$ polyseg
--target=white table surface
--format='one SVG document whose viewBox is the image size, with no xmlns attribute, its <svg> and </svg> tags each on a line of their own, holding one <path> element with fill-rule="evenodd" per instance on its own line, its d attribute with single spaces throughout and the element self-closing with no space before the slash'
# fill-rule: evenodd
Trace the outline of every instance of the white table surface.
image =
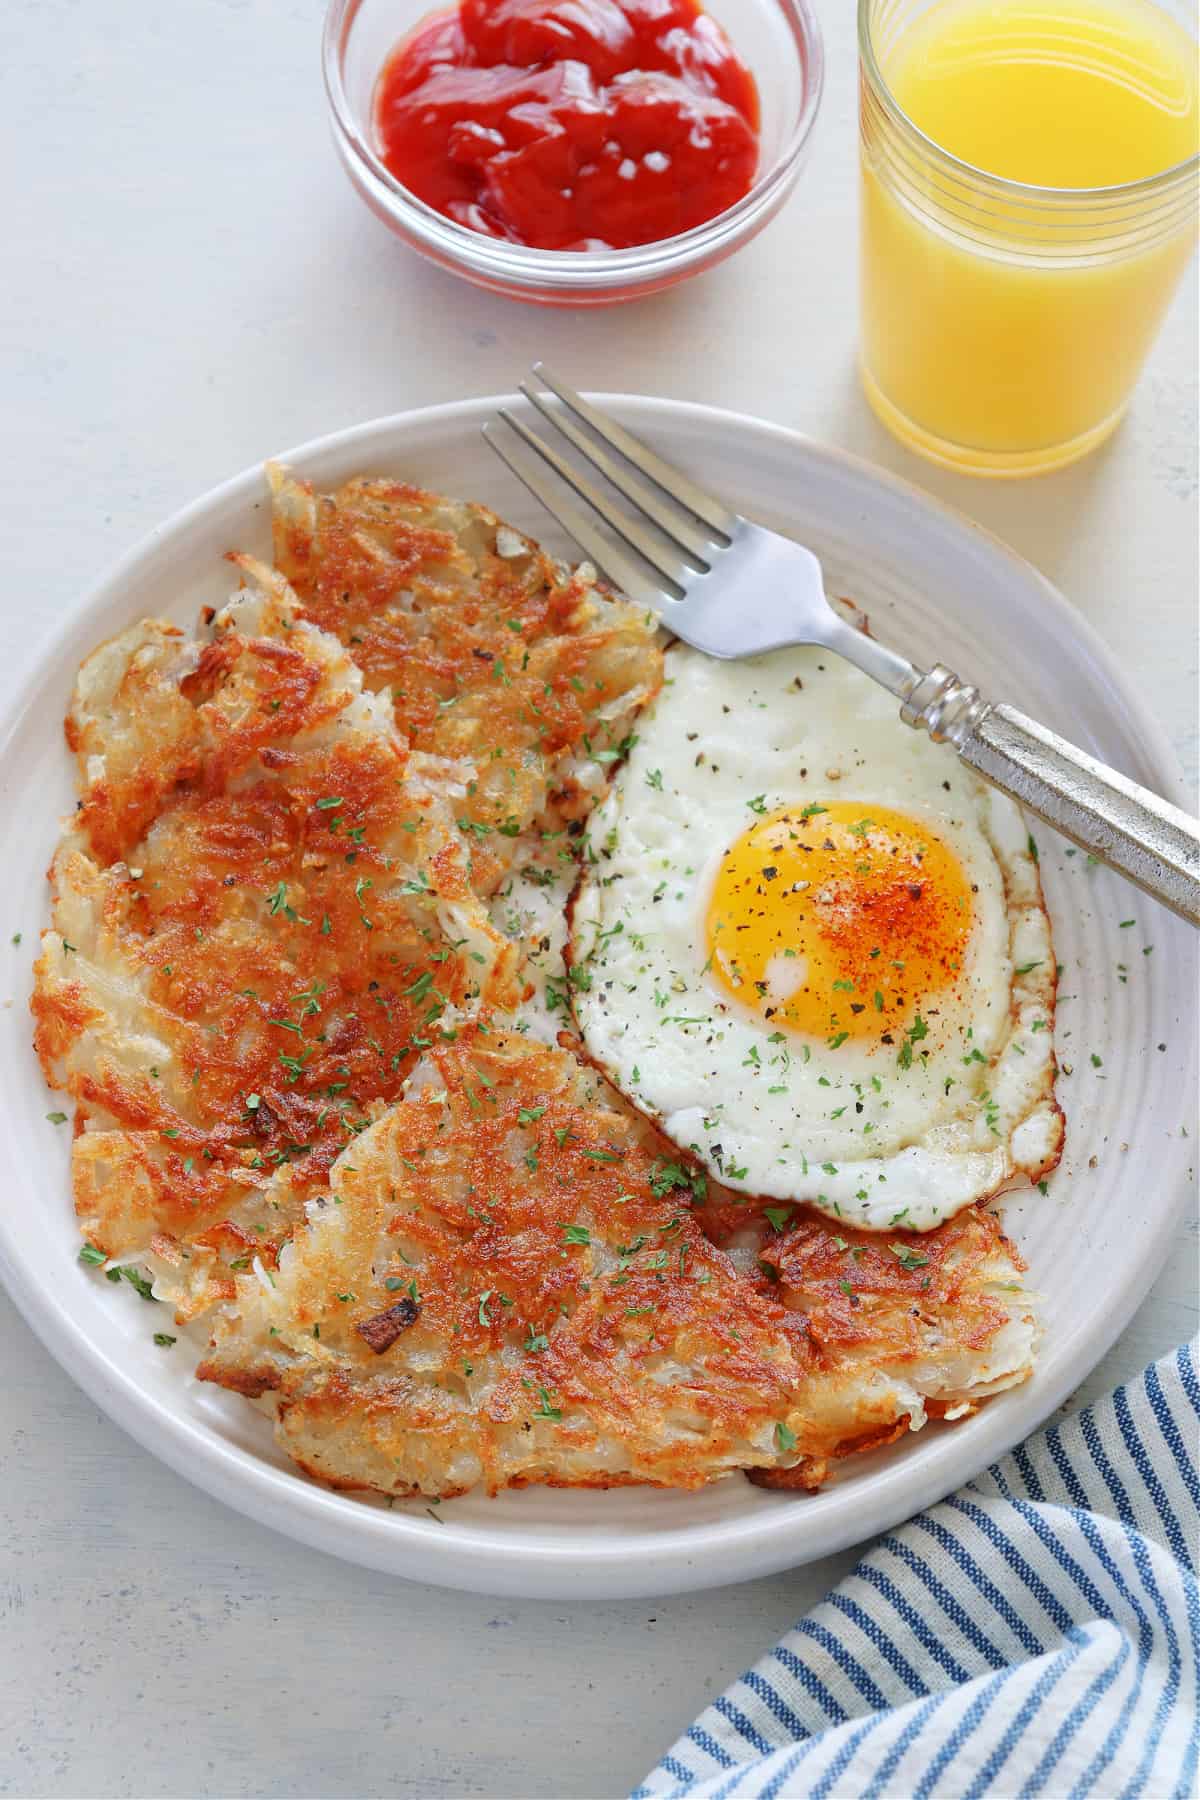
<svg viewBox="0 0 1200 1800">
<path fill-rule="evenodd" d="M 0 18 L 6 266 L 0 294 L 5 440 L 0 699 L 51 624 L 133 540 L 189 499 L 272 451 L 384 412 L 506 389 L 541 354 L 580 385 L 675 395 L 760 414 L 866 455 L 964 508 L 1026 554 L 1081 607 L 1156 706 L 1189 772 L 1196 761 L 1196 286 L 1192 268 L 1122 432 L 1092 461 L 1032 484 L 980 485 L 934 471 L 893 444 L 870 417 L 854 383 L 854 62 L 851 0 L 824 0 L 830 78 L 811 165 L 785 215 L 733 263 L 676 294 L 603 314 L 546 313 L 490 298 L 418 263 L 363 210 L 334 163 L 317 69 L 320 0 L 6 0 Z M 76 1390 L 0 1294 L 0 1793 L 24 1795 L 610 1796 L 624 1794 L 691 1717 L 853 1562 L 850 1554 L 766 1581 L 681 1599 L 597 1606 L 501 1603 L 392 1582 L 300 1548 L 228 1512 L 145 1455 Z M 1099 1391 L 1188 1336 L 1197 1323 L 1195 1225 L 1189 1227 L 1143 1309 L 1082 1393 Z"/>
</svg>

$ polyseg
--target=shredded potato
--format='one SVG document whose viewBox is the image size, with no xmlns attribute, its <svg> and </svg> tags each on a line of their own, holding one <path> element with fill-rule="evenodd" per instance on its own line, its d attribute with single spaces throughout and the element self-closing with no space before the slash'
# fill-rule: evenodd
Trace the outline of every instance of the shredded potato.
<svg viewBox="0 0 1200 1800">
<path fill-rule="evenodd" d="M 273 469 L 276 568 L 235 555 L 242 589 L 193 636 L 149 619 L 99 647 L 82 666 L 65 728 L 78 761 L 79 805 L 52 863 L 53 920 L 36 966 L 35 1041 L 48 1082 L 76 1103 L 71 1179 L 88 1261 L 134 1259 L 185 1321 L 208 1313 L 213 1339 L 199 1374 L 247 1395 L 273 1395 L 280 1440 L 300 1466 L 334 1485 L 433 1495 L 526 1484 L 697 1486 L 740 1468 L 773 1485 L 816 1487 L 838 1458 L 972 1406 L 1029 1374 L 1036 1328 L 1015 1255 L 986 1210 L 883 1246 L 799 1210 L 766 1209 L 714 1187 L 579 1056 L 561 1026 L 562 941 L 579 831 L 663 675 L 653 623 L 486 512 L 392 482 L 354 480 L 330 498 Z"/>
<path fill-rule="evenodd" d="M 680 1164 L 638 1116 L 569 1053 L 490 1030 L 467 1032 L 426 1056 L 402 1101 L 342 1156 L 270 1285 L 244 1275 L 199 1374 L 248 1394 L 277 1393 L 280 1442 L 308 1471 L 341 1485 L 438 1496 L 538 1482 L 597 1487 L 632 1481 L 693 1488 L 740 1467 L 788 1485 L 818 1486 L 833 1457 L 874 1445 L 959 1402 L 982 1373 L 998 1387 L 1024 1376 L 1029 1322 L 992 1284 L 1013 1279 L 1015 1269 L 989 1214 L 953 1221 L 911 1268 L 890 1253 L 856 1265 L 832 1248 L 824 1222 L 814 1217 L 780 1240 L 778 1286 L 752 1279 L 704 1235 L 694 1203 L 703 1181 Z M 854 1267 L 858 1291 L 850 1304 L 836 1289 L 835 1267 Z"/>
</svg>

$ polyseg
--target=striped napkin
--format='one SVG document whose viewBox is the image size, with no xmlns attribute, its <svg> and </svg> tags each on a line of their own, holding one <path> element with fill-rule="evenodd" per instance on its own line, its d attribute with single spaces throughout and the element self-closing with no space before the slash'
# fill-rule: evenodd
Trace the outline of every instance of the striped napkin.
<svg viewBox="0 0 1200 1800">
<path fill-rule="evenodd" d="M 875 1543 L 848 1578 L 690 1726 L 634 1795 L 751 1800 L 868 1800 L 895 1796 L 959 1800 L 1192 1796 L 1197 1792 L 1200 1595 L 1196 1581 L 1199 1516 L 1197 1346 L 1193 1343 L 1093 1407 L 1035 1437 L 946 1501 Z"/>
</svg>

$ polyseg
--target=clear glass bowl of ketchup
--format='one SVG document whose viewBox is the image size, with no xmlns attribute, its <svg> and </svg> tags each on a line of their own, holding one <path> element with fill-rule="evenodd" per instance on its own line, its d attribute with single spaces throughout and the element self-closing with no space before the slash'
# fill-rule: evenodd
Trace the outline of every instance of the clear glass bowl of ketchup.
<svg viewBox="0 0 1200 1800">
<path fill-rule="evenodd" d="M 758 161 L 752 183 L 740 198 L 691 228 L 630 247 L 540 248 L 458 222 L 422 199 L 387 167 L 380 109 L 381 78 L 401 47 L 445 8 L 429 6 L 428 0 L 332 0 L 326 19 L 323 50 L 325 80 L 338 152 L 353 184 L 370 208 L 406 243 L 436 263 L 491 291 L 541 304 L 570 306 L 609 305 L 662 290 L 718 264 L 759 232 L 786 201 L 799 174 L 819 104 L 823 77 L 822 43 L 810 0 L 707 0 L 703 8 L 724 31 L 735 56 L 754 79 L 758 103 Z"/>
</svg>

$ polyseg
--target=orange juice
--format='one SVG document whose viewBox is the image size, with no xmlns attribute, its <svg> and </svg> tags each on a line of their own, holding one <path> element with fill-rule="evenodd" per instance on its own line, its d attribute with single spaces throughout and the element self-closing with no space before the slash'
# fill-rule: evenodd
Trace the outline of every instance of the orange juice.
<svg viewBox="0 0 1200 1800">
<path fill-rule="evenodd" d="M 1118 420 L 1191 247 L 1198 129 L 1196 46 L 1189 34 L 1152 0 L 935 0 L 923 10 L 899 0 L 874 0 L 875 83 L 864 51 L 863 138 L 863 371 L 868 396 L 888 425 L 920 450 L 963 469 L 1023 474 L 1070 460 L 1104 438 Z"/>
</svg>

